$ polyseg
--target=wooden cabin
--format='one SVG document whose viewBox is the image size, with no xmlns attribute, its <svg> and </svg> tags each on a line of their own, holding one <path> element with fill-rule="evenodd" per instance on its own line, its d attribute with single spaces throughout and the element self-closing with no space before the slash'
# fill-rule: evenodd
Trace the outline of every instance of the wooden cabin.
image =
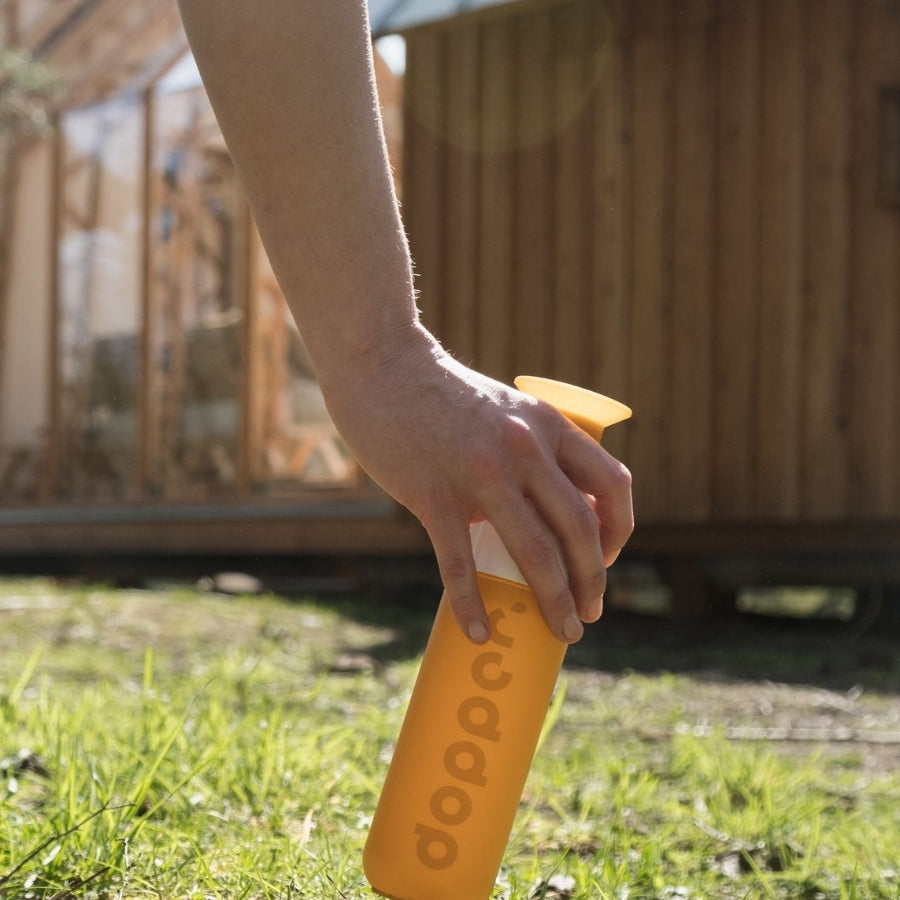
<svg viewBox="0 0 900 900">
<path fill-rule="evenodd" d="M 7 0 L 0 8 L 1 45 L 26 50 L 60 81 L 62 89 L 49 111 L 53 127 L 42 132 L 4 132 L 0 152 L 0 557 L 13 560 L 25 554 L 241 554 L 426 552 L 427 539 L 416 521 L 369 481 L 348 453 L 330 421 L 300 338 L 268 264 L 215 119 L 190 57 L 174 0 Z M 379 85 L 387 124 L 402 118 L 399 80 L 378 60 Z M 397 172 L 403 169 L 396 135 L 389 131 Z"/>
<path fill-rule="evenodd" d="M 761 578 L 760 561 L 801 561 L 801 578 L 900 582 L 900 2 L 884 0 L 369 0 L 375 34 L 401 32 L 406 41 L 401 188 L 426 322 L 456 356 L 505 381 L 525 372 L 572 381 L 628 402 L 635 418 L 609 431 L 607 444 L 633 471 L 638 526 L 629 553 L 677 560 L 728 560 L 730 578 Z M 333 433 L 201 90 L 173 90 L 171 66 L 187 51 L 171 1 L 6 0 L 6 37 L 81 78 L 57 114 L 56 137 L 5 150 L 0 305 L 0 552 L 428 552 L 419 525 L 366 481 Z"/>
<path fill-rule="evenodd" d="M 609 431 L 605 442 L 633 471 L 637 528 L 629 552 L 685 560 L 726 558 L 726 577 L 900 581 L 900 4 L 891 0 L 526 0 L 407 31 L 404 212 L 417 264 L 426 321 L 458 356 L 504 381 L 521 372 L 545 374 L 607 393 L 633 406 L 634 419 Z"/>
</svg>

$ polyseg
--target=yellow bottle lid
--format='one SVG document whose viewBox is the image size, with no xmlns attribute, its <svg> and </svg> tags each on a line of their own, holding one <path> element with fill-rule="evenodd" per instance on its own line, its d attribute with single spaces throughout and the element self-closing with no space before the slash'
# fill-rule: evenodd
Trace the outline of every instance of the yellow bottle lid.
<svg viewBox="0 0 900 900">
<path fill-rule="evenodd" d="M 605 427 L 630 418 L 633 412 L 629 407 L 615 400 L 598 393 L 573 385 L 545 378 L 525 375 L 516 377 L 515 382 L 516 389 L 546 402 L 554 407 L 576 425 L 599 441 Z"/>
</svg>

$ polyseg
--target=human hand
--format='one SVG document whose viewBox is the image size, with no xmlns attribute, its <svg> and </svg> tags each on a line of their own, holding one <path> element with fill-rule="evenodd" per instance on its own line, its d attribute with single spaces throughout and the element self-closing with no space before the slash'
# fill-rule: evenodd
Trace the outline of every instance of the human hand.
<svg viewBox="0 0 900 900">
<path fill-rule="evenodd" d="M 426 331 L 418 330 L 413 340 L 400 342 L 365 371 L 344 371 L 340 377 L 322 379 L 325 396 L 335 422 L 352 452 L 371 477 L 419 518 L 431 538 L 449 603 L 460 626 L 476 644 L 488 640 L 489 626 L 478 588 L 468 525 L 485 519 L 491 522 L 524 575 L 552 632 L 561 640 L 572 644 L 583 635 L 582 621 L 591 622 L 600 617 L 607 571 L 634 529 L 629 470 L 552 407 L 463 366 L 445 353 Z M 568 578 L 559 562 L 557 544 L 561 550 Z"/>
<path fill-rule="evenodd" d="M 579 640 L 582 625 L 600 616 L 606 571 L 633 530 L 628 470 L 551 407 L 472 371 L 451 359 L 418 323 L 412 263 L 393 185 L 374 84 L 370 34 L 364 4 L 270 0 L 265 17 L 243 0 L 179 0 L 183 21 L 218 120 L 245 189 L 270 262 L 305 341 L 333 419 L 353 453 L 369 474 L 422 521 L 433 543 L 448 598 L 459 624 L 475 642 L 488 639 L 488 623 L 478 589 L 469 533 L 469 524 L 486 518 L 494 526 L 531 588 L 552 631 L 565 642 Z M 568 574 L 567 578 L 557 556 L 557 542 Z"/>
</svg>

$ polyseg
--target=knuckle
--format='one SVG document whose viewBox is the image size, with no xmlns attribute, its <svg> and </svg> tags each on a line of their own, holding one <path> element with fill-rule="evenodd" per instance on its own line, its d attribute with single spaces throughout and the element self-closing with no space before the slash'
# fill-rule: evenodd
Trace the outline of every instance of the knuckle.
<svg viewBox="0 0 900 900">
<path fill-rule="evenodd" d="M 632 488 L 632 476 L 630 470 L 623 464 L 616 460 L 611 473 L 612 488 L 614 493 L 621 496 L 630 496 Z"/>
<path fill-rule="evenodd" d="M 482 608 L 482 603 L 480 595 L 467 590 L 457 591 L 452 591 L 448 586 L 447 591 L 448 598 L 455 615 L 461 623 L 478 616 Z"/>
<path fill-rule="evenodd" d="M 505 419 L 502 426 L 501 440 L 506 452 L 516 458 L 529 458 L 537 455 L 540 451 L 539 443 L 533 430 L 522 418 L 511 416 Z"/>
<path fill-rule="evenodd" d="M 466 455 L 473 469 L 477 472 L 488 470 L 497 465 L 498 455 L 495 448 L 491 442 L 482 435 L 473 437 L 466 443 Z"/>
<path fill-rule="evenodd" d="M 532 535 L 528 538 L 524 548 L 524 558 L 529 565 L 535 568 L 545 568 L 557 562 L 557 553 L 555 545 L 546 534 L 540 532 Z"/>
<path fill-rule="evenodd" d="M 446 587 L 455 589 L 455 597 L 459 598 L 472 590 L 466 590 L 473 576 L 471 560 L 460 554 L 451 554 L 438 561 L 442 579 Z"/>
<path fill-rule="evenodd" d="M 549 594 L 540 604 L 543 613 L 546 619 L 551 621 L 556 620 L 571 610 L 573 602 L 573 598 L 570 591 L 566 588 L 557 592 Z"/>
<path fill-rule="evenodd" d="M 632 477 L 630 471 L 621 463 L 615 460 L 615 465 L 611 467 L 607 480 L 602 504 L 608 514 L 604 516 L 603 511 L 599 511 L 599 518 L 608 524 L 614 525 L 615 533 L 620 535 L 623 540 L 632 534 L 634 530 L 634 519 L 632 503 Z"/>
<path fill-rule="evenodd" d="M 585 543 L 599 543 L 599 523 L 595 510 L 586 503 L 582 501 L 576 504 L 570 517 L 570 526 L 573 534 L 576 539 Z"/>
<path fill-rule="evenodd" d="M 605 566 L 604 568 L 595 570 L 580 582 L 577 593 L 588 602 L 603 594 L 605 590 L 607 580 Z"/>
<path fill-rule="evenodd" d="M 422 486 L 405 499 L 405 505 L 419 520 L 433 538 L 445 530 L 449 517 L 460 514 L 460 507 L 459 502 L 453 491 L 451 486 L 437 478 Z"/>
<path fill-rule="evenodd" d="M 468 466 L 471 473 L 471 483 L 475 486 L 482 485 L 489 488 L 502 480 L 506 467 L 506 461 L 502 453 L 497 452 L 496 445 L 482 441 L 472 442 L 467 450 Z"/>
</svg>

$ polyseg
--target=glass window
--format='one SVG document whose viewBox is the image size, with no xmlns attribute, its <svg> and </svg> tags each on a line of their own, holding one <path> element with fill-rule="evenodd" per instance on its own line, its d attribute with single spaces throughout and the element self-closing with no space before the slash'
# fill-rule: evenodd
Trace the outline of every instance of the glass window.
<svg viewBox="0 0 900 900">
<path fill-rule="evenodd" d="M 135 495 L 137 480 L 140 285 L 142 232 L 142 179 L 143 114 L 139 96 L 131 96 L 66 113 L 60 126 L 63 145 L 58 256 L 60 277 L 58 402 L 59 428 L 57 492 L 61 498 L 101 500 L 126 498 Z"/>
</svg>

